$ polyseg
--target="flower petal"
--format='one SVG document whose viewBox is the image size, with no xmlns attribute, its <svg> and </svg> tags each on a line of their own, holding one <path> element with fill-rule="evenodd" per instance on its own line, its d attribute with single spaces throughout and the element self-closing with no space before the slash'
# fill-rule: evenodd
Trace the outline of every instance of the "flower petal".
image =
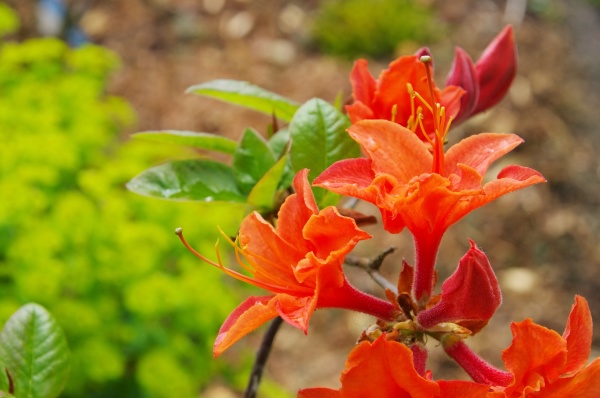
<svg viewBox="0 0 600 398">
<path fill-rule="evenodd" d="M 372 163 L 370 159 L 359 158 L 357 159 L 347 159 L 336 162 L 324 171 L 314 180 L 313 185 L 322 187 L 336 193 L 359 198 L 370 202 L 374 201 L 373 195 L 366 191 L 375 177 L 371 167 Z"/>
<path fill-rule="evenodd" d="M 364 59 L 360 59 L 355 62 L 350 75 L 350 80 L 352 88 L 353 97 L 355 101 L 364 103 L 368 108 L 372 104 L 377 82 L 368 69 L 368 62 Z"/>
<path fill-rule="evenodd" d="M 543 381 L 558 377 L 566 362 L 567 356 L 567 345 L 565 340 L 555 332 L 534 323 L 530 318 L 522 322 L 512 323 L 511 328 L 513 340 L 510 346 L 502 352 L 502 358 L 506 367 L 514 376 L 513 382 L 506 388 L 507 396 L 513 393 L 519 393 L 526 387 L 533 387 L 534 390 L 543 387 Z"/>
<path fill-rule="evenodd" d="M 445 155 L 445 165 L 446 169 L 444 175 L 458 174 L 458 164 L 464 164 L 476 170 L 480 175 L 484 176 L 488 168 L 493 162 L 506 154 L 524 141 L 516 135 L 512 134 L 482 133 L 464 139 L 450 148 Z"/>
<path fill-rule="evenodd" d="M 445 398 L 486 398 L 489 389 L 488 385 L 474 383 L 469 381 L 453 380 L 448 381 L 446 380 L 439 380 L 438 384 L 440 388 L 440 397 Z"/>
<path fill-rule="evenodd" d="M 409 130 L 395 123 L 383 120 L 364 120 L 353 125 L 348 129 L 349 135 L 359 143 L 372 162 L 372 168 L 376 175 L 382 173 L 394 176 L 400 184 L 405 184 L 414 177 L 431 171 L 433 158 L 427 148 L 417 136 Z"/>
<path fill-rule="evenodd" d="M 451 225 L 468 213 L 477 208 L 483 206 L 499 197 L 511 192 L 539 183 L 546 181 L 539 172 L 529 168 L 515 165 L 505 167 L 498 175 L 498 179 L 485 184 L 483 188 L 484 194 L 472 196 L 466 200 L 458 202 L 446 219 L 447 225 Z"/>
<path fill-rule="evenodd" d="M 257 212 L 253 212 L 244 219 L 240 227 L 240 244 L 244 252 L 251 261 L 253 268 L 252 273 L 257 280 L 273 283 L 282 286 L 289 286 L 298 285 L 293 273 L 293 267 L 305 257 L 306 243 L 297 238 L 292 244 L 285 241 L 278 235 L 272 225 L 265 221 Z"/>
<path fill-rule="evenodd" d="M 345 106 L 345 109 L 350 119 L 351 123 L 355 123 L 362 120 L 367 119 L 372 119 L 376 118 L 374 113 L 372 109 L 360 101 L 357 101 L 352 104 Z"/>
<path fill-rule="evenodd" d="M 298 239 L 302 234 L 303 227 L 311 216 L 318 213 L 318 208 L 313 195 L 310 184 L 307 179 L 308 173 L 308 169 L 303 169 L 296 174 L 293 183 L 295 194 L 290 195 L 283 204 L 278 214 L 278 220 L 276 228 L 277 234 L 284 240 L 294 245 L 300 245 L 302 251 L 306 252 L 308 248 L 301 242 Z"/>
<path fill-rule="evenodd" d="M 576 296 L 574 305 L 572 307 L 565 330 L 562 337 L 567 341 L 567 363 L 562 371 L 566 373 L 576 372 L 586 365 L 591 351 L 592 337 L 592 318 L 588 303 L 582 296 Z"/>
<path fill-rule="evenodd" d="M 580 371 L 572 377 L 560 378 L 549 386 L 545 387 L 542 391 L 528 395 L 528 397 L 535 398 L 555 398 L 559 397 L 578 398 L 597 398 L 600 390 L 600 358 L 597 358 L 589 365 Z"/>
<path fill-rule="evenodd" d="M 251 296 L 239 305 L 227 318 L 220 329 L 213 348 L 213 355 L 216 357 L 240 339 L 263 324 L 279 315 L 271 302 L 275 296 Z"/>
<path fill-rule="evenodd" d="M 308 389 L 299 390 L 297 397 L 300 398 L 342 398 L 341 394 L 339 390 L 337 390 L 326 388 L 310 388 Z"/>
<path fill-rule="evenodd" d="M 387 341 L 383 335 L 372 343 L 362 342 L 351 352 L 346 363 L 346 368 L 341 377 L 342 386 L 340 395 L 345 398 L 363 398 L 367 396 L 378 397 L 401 397 L 408 396 L 414 398 L 430 398 L 439 395 L 439 388 L 436 383 L 425 379 L 418 374 L 414 368 L 411 350 L 403 344 L 393 341 Z"/>
</svg>

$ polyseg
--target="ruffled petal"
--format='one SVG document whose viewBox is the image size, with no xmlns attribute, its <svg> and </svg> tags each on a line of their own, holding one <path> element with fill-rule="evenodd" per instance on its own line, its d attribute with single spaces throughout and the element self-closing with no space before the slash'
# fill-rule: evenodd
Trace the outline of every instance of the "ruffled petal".
<svg viewBox="0 0 600 398">
<path fill-rule="evenodd" d="M 572 307 L 565 330 L 562 337 L 567 341 L 567 362 L 564 369 L 562 369 L 562 373 L 569 373 L 578 371 L 586 365 L 590 354 L 593 334 L 592 325 L 592 318 L 588 303 L 582 296 L 576 296 L 574 305 Z"/>
<path fill-rule="evenodd" d="M 272 302 L 275 296 L 251 296 L 239 305 L 227 318 L 220 329 L 213 348 L 213 355 L 216 357 L 240 339 L 260 326 L 278 315 L 277 311 Z"/>
<path fill-rule="evenodd" d="M 318 213 L 318 208 L 313 195 L 310 184 L 307 179 L 308 173 L 308 169 L 303 169 L 295 175 L 293 185 L 296 193 L 289 196 L 282 205 L 278 214 L 278 220 L 276 228 L 277 234 L 284 240 L 294 245 L 298 245 L 302 251 L 307 251 L 311 248 L 306 247 L 303 243 L 298 241 L 298 237 L 302 236 L 302 231 L 304 226 L 311 216 Z"/>
<path fill-rule="evenodd" d="M 324 171 L 314 180 L 313 185 L 327 189 L 338 194 L 355 197 L 374 203 L 374 196 L 367 191 L 375 176 L 371 168 L 372 164 L 371 159 L 359 158 L 357 159 L 347 159 L 336 162 Z"/>
<path fill-rule="evenodd" d="M 435 382 L 427 380 L 419 375 L 414 368 L 411 350 L 403 344 L 393 341 L 387 341 L 383 335 L 372 343 L 362 342 L 351 352 L 346 363 L 346 369 L 343 373 L 341 379 L 342 384 L 341 395 L 345 398 L 362 398 L 366 396 L 379 397 L 399 397 L 408 396 L 414 398 L 429 398 L 438 396 L 439 388 Z"/>
<path fill-rule="evenodd" d="M 502 352 L 502 358 L 508 371 L 513 374 L 514 380 L 505 391 L 509 397 L 513 393 L 518 393 L 527 387 L 536 390 L 544 386 L 545 381 L 558 377 L 566 362 L 567 356 L 567 345 L 565 340 L 555 332 L 534 323 L 530 318 L 522 322 L 512 323 L 511 328 L 513 339 L 512 344 Z"/>
<path fill-rule="evenodd" d="M 486 398 L 489 389 L 488 385 L 473 383 L 474 382 L 455 380 L 441 380 L 437 382 L 440 388 L 440 398 Z"/>
<path fill-rule="evenodd" d="M 589 365 L 580 371 L 572 377 L 560 378 L 540 391 L 526 396 L 533 398 L 558 398 L 562 397 L 575 398 L 597 398 L 600 390 L 600 358 L 597 358 Z"/>
<path fill-rule="evenodd" d="M 383 120 L 364 120 L 353 125 L 348 129 L 349 135 L 359 143 L 372 162 L 372 168 L 375 174 L 382 173 L 392 175 L 397 179 L 399 184 L 405 184 L 414 177 L 431 171 L 433 158 L 427 148 L 417 136 L 409 130 L 395 123 Z"/>
<path fill-rule="evenodd" d="M 339 390 L 337 390 L 326 388 L 310 388 L 308 389 L 299 390 L 297 397 L 300 398 L 342 398 L 341 394 Z"/>
<path fill-rule="evenodd" d="M 484 176 L 491 163 L 503 156 L 524 141 L 516 135 L 512 134 L 482 133 L 464 139 L 450 148 L 445 155 L 445 175 L 458 174 L 458 164 L 464 164 L 476 170 L 480 175 Z"/>
<path fill-rule="evenodd" d="M 352 88 L 353 97 L 355 101 L 364 103 L 369 108 L 372 104 L 377 82 L 368 69 L 368 62 L 364 59 L 360 59 L 355 62 L 350 75 L 350 80 Z"/>
<path fill-rule="evenodd" d="M 303 237 L 312 243 L 315 248 L 314 255 L 326 263 L 336 263 L 341 264 L 344 258 L 356 245 L 360 240 L 371 239 L 370 235 L 358 228 L 355 222 L 352 218 L 341 216 L 335 207 L 331 206 L 324 209 L 317 215 L 310 218 L 303 231 Z"/>
</svg>

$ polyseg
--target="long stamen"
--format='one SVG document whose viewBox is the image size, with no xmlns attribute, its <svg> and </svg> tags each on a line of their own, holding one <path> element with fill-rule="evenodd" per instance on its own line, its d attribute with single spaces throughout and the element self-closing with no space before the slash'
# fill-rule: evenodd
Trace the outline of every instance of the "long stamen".
<svg viewBox="0 0 600 398">
<path fill-rule="evenodd" d="M 207 258 L 194 249 L 186 240 L 183 234 L 182 228 L 176 228 L 175 233 L 179 238 L 183 244 L 190 252 L 203 261 L 215 267 L 220 269 L 229 276 L 252 285 L 259 287 L 274 293 L 286 293 L 297 296 L 305 291 L 311 293 L 311 288 L 304 289 L 301 287 L 288 288 L 264 281 L 256 279 L 225 267 L 222 263 L 219 250 L 216 250 L 218 263 Z M 243 257 L 244 255 L 241 249 L 228 238 L 227 237 L 228 242 L 236 247 L 236 257 L 241 266 L 250 272 L 254 273 L 249 265 L 244 265 L 238 253 L 238 249 Z"/>
<path fill-rule="evenodd" d="M 433 173 L 442 174 L 444 169 L 444 152 L 443 147 L 447 130 L 446 126 L 444 126 L 445 118 L 445 108 L 438 103 L 435 102 L 434 89 L 431 67 L 431 62 L 432 60 L 430 56 L 421 56 L 420 61 L 424 63 L 429 91 L 429 92 L 432 103 L 429 105 L 432 113 L 435 133 L 434 136 L 434 142 L 432 146 L 434 159 L 433 164 Z"/>
</svg>

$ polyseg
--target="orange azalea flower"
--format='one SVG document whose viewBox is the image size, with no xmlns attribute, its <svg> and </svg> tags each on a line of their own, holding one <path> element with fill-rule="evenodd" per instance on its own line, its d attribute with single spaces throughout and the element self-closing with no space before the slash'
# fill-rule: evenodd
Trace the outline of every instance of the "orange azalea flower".
<svg viewBox="0 0 600 398">
<path fill-rule="evenodd" d="M 554 398 L 568 397 L 575 398 L 594 398 L 600 396 L 600 357 L 586 366 L 591 351 L 592 333 L 592 320 L 587 300 L 577 295 L 562 336 L 553 331 L 534 323 L 530 319 L 511 325 L 513 340 L 511 345 L 503 351 L 502 358 L 508 371 L 513 375 L 512 382 L 505 387 L 495 387 L 487 398 L 515 398 L 519 397 Z"/>
<path fill-rule="evenodd" d="M 329 207 L 319 211 L 307 179 L 308 170 L 299 171 L 294 180 L 295 194 L 290 195 L 281 207 L 275 228 L 255 212 L 247 216 L 241 224 L 238 245 L 234 244 L 238 262 L 250 275 L 243 274 L 224 267 L 219 263 L 212 262 L 192 249 L 177 231 L 186 247 L 203 260 L 219 268 L 232 277 L 264 289 L 273 294 L 265 296 L 250 297 L 231 313 L 220 329 L 213 350 L 215 357 L 247 334 L 278 315 L 293 326 L 307 332 L 309 319 L 316 308 L 335 307 L 351 309 L 364 312 L 386 319 L 392 319 L 396 311 L 392 304 L 360 292 L 350 285 L 343 274 L 342 267 L 345 257 L 360 240 L 369 239 L 370 235 L 359 229 L 353 219 L 341 216 L 335 207 Z"/>
<path fill-rule="evenodd" d="M 350 136 L 360 144 L 367 158 L 349 159 L 336 162 L 315 179 L 314 184 L 343 195 L 353 196 L 375 204 L 381 211 L 385 230 L 397 234 L 405 227 L 409 229 L 415 238 L 417 257 L 414 292 L 418 300 L 431 294 L 435 258 L 442 236 L 448 227 L 473 210 L 484 205 L 505 194 L 537 183 L 545 181 L 541 174 L 530 168 L 512 165 L 503 169 L 496 180 L 483 184 L 482 180 L 490 164 L 518 146 L 524 140 L 513 134 L 485 133 L 468 137 L 452 147 L 445 154 L 443 147 L 444 135 L 436 137 L 431 150 L 411 131 L 395 123 L 382 120 L 365 120 L 355 124 L 348 129 Z"/>
<path fill-rule="evenodd" d="M 365 341 L 361 342 L 350 354 L 346 362 L 346 368 L 342 374 L 341 379 L 342 387 L 338 390 L 326 388 L 312 388 L 299 391 L 298 398 L 375 398 L 390 397 L 425 398 L 484 398 L 489 390 L 489 386 L 465 381 L 434 381 L 420 375 L 415 369 L 413 363 L 413 354 L 411 349 L 402 344 L 395 341 L 387 340 L 385 333 L 372 343 Z"/>
<path fill-rule="evenodd" d="M 443 124 L 447 123 L 459 112 L 460 104 L 460 99 L 464 92 L 462 88 L 454 86 L 448 86 L 442 90 L 436 87 L 430 80 L 430 69 L 417 55 L 401 57 L 390 64 L 388 69 L 383 71 L 377 80 L 369 73 L 367 60 L 361 59 L 356 61 L 350 77 L 353 91 L 354 103 L 345 108 L 352 123 L 367 119 L 383 119 L 395 122 L 414 131 L 419 128 L 420 123 L 429 136 L 433 138 L 435 123 L 435 113 L 430 104 L 438 104 L 446 109 Z"/>
</svg>

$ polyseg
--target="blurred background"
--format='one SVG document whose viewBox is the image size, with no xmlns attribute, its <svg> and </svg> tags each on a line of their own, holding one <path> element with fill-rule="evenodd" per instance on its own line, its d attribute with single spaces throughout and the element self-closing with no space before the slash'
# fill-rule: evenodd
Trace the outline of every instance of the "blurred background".
<svg viewBox="0 0 600 398">
<path fill-rule="evenodd" d="M 126 0 L 0 0 L 0 318 L 3 323 L 22 303 L 34 301 L 46 306 L 64 327 L 72 352 L 72 371 L 63 397 L 241 397 L 262 330 L 251 335 L 214 361 L 211 351 L 216 333 L 228 313 L 253 290 L 200 263 L 180 245 L 172 231 L 180 225 L 198 250 L 212 254 L 218 234 L 215 224 L 233 233 L 244 211 L 240 207 L 218 208 L 203 204 L 170 202 L 141 197 L 126 191 L 123 184 L 142 170 L 167 160 L 204 156 L 184 147 L 130 140 L 130 133 L 146 130 L 175 129 L 211 132 L 237 139 L 247 125 L 265 133 L 270 117 L 182 92 L 191 85 L 218 78 L 246 80 L 302 103 L 313 97 L 350 99 L 349 72 L 356 57 L 367 57 L 375 77 L 395 57 L 429 45 L 434 56 L 438 86 L 443 84 L 458 44 L 475 59 L 506 23 L 514 24 L 520 56 L 519 73 L 508 96 L 498 106 L 452 131 L 450 142 L 481 131 L 515 132 L 527 141 L 491 169 L 490 176 L 511 162 L 536 168 L 549 182 L 509 195 L 473 213 L 450 230 L 442 244 L 438 267 L 442 278 L 452 273 L 472 237 L 487 253 L 503 288 L 504 304 L 487 327 L 469 344 L 491 362 L 501 366 L 500 351 L 511 343 L 510 322 L 528 318 L 562 333 L 575 293 L 587 297 L 595 319 L 600 319 L 600 1 L 596 0 L 344 0 Z M 279 333 L 259 397 L 293 397 L 299 387 L 336 386 L 345 360 L 361 330 L 374 321 L 367 316 L 337 311 L 317 311 L 308 336 L 284 324 Z M 412 262 L 412 240 L 406 232 L 393 236 L 379 233 L 380 225 L 367 228 L 376 238 L 357 247 L 357 255 L 372 256 L 392 245 L 399 248 L 384 264 L 384 273 L 393 280 L 403 257 Z M 431 341 L 430 367 L 436 378 L 467 378 Z M 379 296 L 383 292 L 358 270 L 347 269 L 353 283 Z M 360 204 L 361 212 L 377 214 L 371 206 Z M 600 348 L 600 334 L 597 330 L 593 345 Z"/>
</svg>

